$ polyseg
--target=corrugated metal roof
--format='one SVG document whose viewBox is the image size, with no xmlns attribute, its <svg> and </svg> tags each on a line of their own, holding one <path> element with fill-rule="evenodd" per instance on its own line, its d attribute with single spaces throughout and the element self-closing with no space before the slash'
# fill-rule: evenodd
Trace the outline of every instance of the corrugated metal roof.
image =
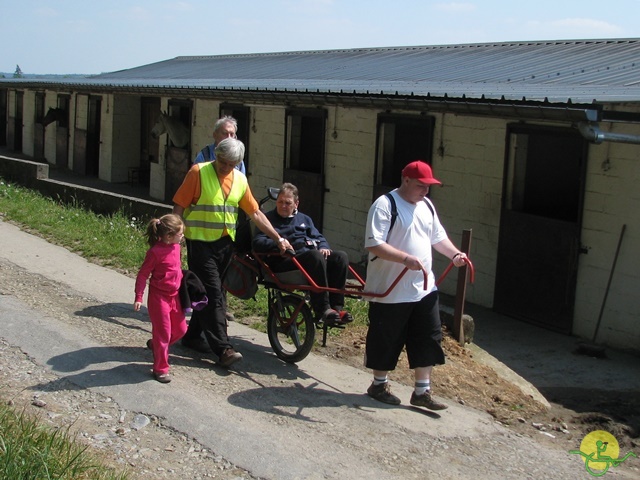
<svg viewBox="0 0 640 480">
<path fill-rule="evenodd" d="M 126 70 L 102 74 L 81 80 L 72 79 L 55 83 L 142 88 L 217 89 L 344 94 L 377 94 L 407 96 L 427 96 L 457 98 L 587 103 L 598 102 L 640 101 L 640 39 L 605 39 L 601 40 L 574 40 L 377 48 L 206 56 L 184 56 Z"/>
</svg>

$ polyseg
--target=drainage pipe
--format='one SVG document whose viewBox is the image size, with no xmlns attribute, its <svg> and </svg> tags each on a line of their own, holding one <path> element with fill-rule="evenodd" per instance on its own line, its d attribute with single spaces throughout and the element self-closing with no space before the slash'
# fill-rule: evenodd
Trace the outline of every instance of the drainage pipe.
<svg viewBox="0 0 640 480">
<path fill-rule="evenodd" d="M 583 137 L 589 141 L 596 144 L 600 144 L 605 141 L 608 141 L 621 143 L 640 144 L 640 135 L 636 135 L 608 132 L 602 131 L 597 123 L 590 123 L 580 122 L 577 126 Z"/>
</svg>

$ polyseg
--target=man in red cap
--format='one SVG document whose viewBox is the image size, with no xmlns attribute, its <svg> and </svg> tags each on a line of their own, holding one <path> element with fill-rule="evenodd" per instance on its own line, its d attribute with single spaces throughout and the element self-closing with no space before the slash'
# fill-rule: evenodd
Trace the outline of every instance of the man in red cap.
<svg viewBox="0 0 640 480">
<path fill-rule="evenodd" d="M 432 269 L 432 248 L 451 259 L 456 267 L 465 265 L 466 255 L 452 243 L 440 222 L 432 203 L 426 197 L 431 185 L 443 185 L 434 176 L 428 163 L 418 160 L 410 163 L 403 169 L 400 187 L 378 198 L 369 209 L 366 232 L 365 246 L 369 253 L 367 272 L 367 292 L 385 292 L 406 266 L 409 270 L 390 293 L 383 297 L 369 297 L 369 326 L 366 342 L 365 365 L 373 370 L 373 382 L 367 391 L 369 396 L 384 403 L 399 405 L 401 400 L 391 393 L 388 381 L 388 372 L 395 369 L 400 354 L 405 346 L 410 367 L 414 370 L 415 388 L 410 400 L 412 405 L 425 407 L 432 410 L 441 410 L 448 407 L 432 398 L 430 384 L 432 366 L 444 364 L 445 358 L 441 345 L 442 331 L 439 313 L 438 294 Z"/>
</svg>

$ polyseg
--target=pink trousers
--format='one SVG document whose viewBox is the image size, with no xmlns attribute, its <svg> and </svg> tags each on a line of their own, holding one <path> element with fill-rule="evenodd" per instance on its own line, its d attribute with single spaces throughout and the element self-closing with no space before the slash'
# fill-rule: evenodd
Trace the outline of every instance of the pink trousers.
<svg viewBox="0 0 640 480">
<path fill-rule="evenodd" d="M 152 288 L 149 289 L 147 308 L 152 326 L 152 342 L 154 363 L 153 364 L 153 372 L 157 374 L 165 374 L 169 372 L 168 354 L 169 346 L 183 337 L 187 329 L 186 319 L 180 303 L 178 294 L 171 296 Z"/>
</svg>

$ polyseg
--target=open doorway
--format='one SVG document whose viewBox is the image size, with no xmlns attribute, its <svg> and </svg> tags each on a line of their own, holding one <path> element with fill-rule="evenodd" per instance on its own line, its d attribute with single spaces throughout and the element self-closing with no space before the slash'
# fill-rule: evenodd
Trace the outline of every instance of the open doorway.
<svg viewBox="0 0 640 480">
<path fill-rule="evenodd" d="M 580 238 L 581 217 L 588 143 L 575 130 L 567 128 L 548 128 L 518 125 L 509 127 L 499 239 L 494 302 L 495 311 L 563 333 L 570 333 L 572 328 Z"/>
</svg>

